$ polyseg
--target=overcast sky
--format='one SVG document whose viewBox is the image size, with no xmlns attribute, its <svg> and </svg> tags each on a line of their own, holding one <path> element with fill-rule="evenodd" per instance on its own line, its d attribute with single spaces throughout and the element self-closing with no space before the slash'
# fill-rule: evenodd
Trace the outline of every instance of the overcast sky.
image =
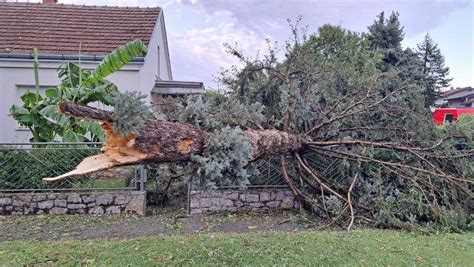
<svg viewBox="0 0 474 267">
<path fill-rule="evenodd" d="M 206 85 L 214 87 L 213 76 L 217 74 L 221 68 L 226 68 L 235 63 L 233 58 L 225 53 L 222 43 L 237 43 L 247 55 L 253 55 L 260 51 L 265 51 L 265 39 L 284 42 L 290 35 L 287 18 L 294 19 L 301 15 L 303 19 L 302 25 L 309 25 L 309 33 L 314 32 L 324 23 L 336 24 L 354 31 L 365 31 L 381 11 L 398 11 L 405 30 L 404 46 L 414 48 L 423 38 L 426 33 L 430 33 L 434 41 L 438 43 L 454 78 L 452 86 L 474 86 L 474 6 L 472 0 L 323 0 L 204 0 L 59 0 L 60 3 L 77 4 L 136 6 L 161 6 L 164 11 L 174 80 L 183 80 L 203 81 Z"/>
</svg>

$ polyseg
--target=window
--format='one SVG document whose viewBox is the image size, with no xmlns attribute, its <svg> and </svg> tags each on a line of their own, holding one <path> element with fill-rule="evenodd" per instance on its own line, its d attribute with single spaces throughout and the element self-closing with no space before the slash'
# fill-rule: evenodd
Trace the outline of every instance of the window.
<svg viewBox="0 0 474 267">
<path fill-rule="evenodd" d="M 449 113 L 445 114 L 445 117 L 444 122 L 447 123 L 445 122 L 452 123 L 454 120 L 454 115 L 452 113 Z"/>
</svg>

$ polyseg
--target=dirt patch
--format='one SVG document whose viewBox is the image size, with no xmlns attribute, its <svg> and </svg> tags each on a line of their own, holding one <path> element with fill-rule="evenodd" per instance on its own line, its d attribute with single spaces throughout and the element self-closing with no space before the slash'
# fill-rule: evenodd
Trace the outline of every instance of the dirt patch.
<svg viewBox="0 0 474 267">
<path fill-rule="evenodd" d="M 145 236 L 221 232 L 234 232 L 239 233 L 261 231 L 300 231 L 320 228 L 321 225 L 307 218 L 304 213 L 284 211 L 279 211 L 264 213 L 226 213 L 188 216 L 184 209 L 155 209 L 150 216 L 143 217 L 128 215 L 105 215 L 95 216 L 91 215 L 43 216 L 8 216 L 0 217 L 0 241 L 7 240 L 57 240 L 80 239 L 127 239 Z"/>
</svg>

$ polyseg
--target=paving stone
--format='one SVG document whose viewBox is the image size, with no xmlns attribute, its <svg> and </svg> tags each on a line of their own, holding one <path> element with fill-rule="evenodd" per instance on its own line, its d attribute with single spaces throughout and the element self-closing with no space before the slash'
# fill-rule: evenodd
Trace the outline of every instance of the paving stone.
<svg viewBox="0 0 474 267">
<path fill-rule="evenodd" d="M 94 208 L 89 209 L 88 213 L 91 214 L 95 214 L 99 215 L 100 214 L 104 214 L 104 209 L 102 207 L 98 206 L 96 207 L 92 207 Z"/>
<path fill-rule="evenodd" d="M 228 199 L 226 199 L 222 198 L 221 200 L 220 198 L 220 205 L 223 207 L 232 207 L 234 206 L 234 202 L 232 200 Z"/>
<path fill-rule="evenodd" d="M 61 207 L 63 208 L 67 206 L 67 201 L 63 199 L 57 199 L 55 200 L 54 201 L 54 205 L 57 207 Z"/>
<path fill-rule="evenodd" d="M 282 201 L 280 206 L 282 209 L 286 209 L 293 208 L 294 202 L 294 198 L 291 196 L 286 196 Z"/>
<path fill-rule="evenodd" d="M 206 208 L 211 207 L 212 205 L 212 201 L 210 199 L 206 198 L 202 198 L 201 201 L 201 207 Z"/>
<path fill-rule="evenodd" d="M 196 197 L 192 198 L 191 197 L 190 206 L 192 208 L 199 208 L 201 205 L 201 200 L 198 198 L 194 198 Z"/>
<path fill-rule="evenodd" d="M 131 199 L 127 204 L 124 210 L 128 213 L 135 213 L 139 215 L 145 215 L 146 211 L 146 196 L 145 192 L 139 192 L 134 194 L 131 198 Z"/>
<path fill-rule="evenodd" d="M 283 200 L 285 198 L 285 194 L 284 191 L 278 191 L 276 194 L 275 200 Z"/>
<path fill-rule="evenodd" d="M 49 214 L 60 215 L 66 214 L 68 211 L 68 209 L 67 208 L 55 207 L 51 209 L 50 208 Z"/>
<path fill-rule="evenodd" d="M 239 208 L 244 206 L 244 203 L 241 201 L 235 201 L 234 203 L 235 207 Z"/>
<path fill-rule="evenodd" d="M 28 215 L 33 215 L 34 213 L 34 209 L 30 208 L 25 208 L 23 214 Z"/>
<path fill-rule="evenodd" d="M 0 198 L 0 205 L 10 205 L 12 203 L 12 199 L 10 198 Z"/>
<path fill-rule="evenodd" d="M 28 194 L 29 195 L 21 195 L 17 196 L 17 199 L 23 202 L 31 202 L 32 198 L 32 195 Z"/>
<path fill-rule="evenodd" d="M 123 205 L 127 203 L 128 202 L 127 200 L 127 196 L 123 195 L 117 195 L 115 198 L 115 204 L 118 205 Z"/>
<path fill-rule="evenodd" d="M 227 199 L 234 200 L 238 200 L 239 198 L 239 193 L 237 192 L 226 192 L 224 195 L 225 198 Z"/>
<path fill-rule="evenodd" d="M 95 202 L 96 198 L 97 197 L 93 194 L 89 195 L 83 195 L 82 198 L 82 202 L 85 203 L 90 203 Z"/>
<path fill-rule="evenodd" d="M 68 204 L 67 207 L 69 209 L 82 209 L 86 208 L 86 205 L 84 204 Z"/>
<path fill-rule="evenodd" d="M 248 193 L 246 194 L 245 195 L 245 201 L 248 202 L 258 202 L 259 200 L 259 194 Z"/>
<path fill-rule="evenodd" d="M 52 200 L 46 200 L 38 203 L 38 208 L 41 209 L 49 209 L 53 207 L 54 205 L 54 201 Z"/>
<path fill-rule="evenodd" d="M 211 198 L 212 206 L 220 206 L 221 204 L 221 198 L 219 198 L 213 197 L 215 198 Z"/>
<path fill-rule="evenodd" d="M 261 192 L 260 195 L 260 201 L 269 201 L 271 200 L 270 193 L 268 192 Z"/>
<path fill-rule="evenodd" d="M 80 203 L 82 202 L 81 197 L 79 194 L 74 194 L 76 193 L 68 195 L 67 200 L 68 203 L 76 203 L 74 204 Z"/>
<path fill-rule="evenodd" d="M 116 206 L 109 206 L 111 207 L 107 207 L 105 211 L 106 214 L 119 214 L 121 210 L 120 211 L 120 207 Z"/>
<path fill-rule="evenodd" d="M 43 201 L 47 199 L 47 195 L 41 194 L 36 194 L 32 197 L 32 201 L 37 201 L 35 202 Z"/>
<path fill-rule="evenodd" d="M 249 203 L 249 206 L 253 208 L 259 208 L 264 206 L 264 204 L 260 202 L 257 202 L 253 203 Z"/>
<path fill-rule="evenodd" d="M 12 202 L 12 206 L 15 207 L 22 207 L 27 205 L 29 203 L 17 200 L 13 200 Z"/>
<path fill-rule="evenodd" d="M 107 205 L 111 204 L 113 200 L 113 196 L 110 194 L 104 194 L 100 195 L 97 195 L 96 198 L 96 204 L 99 205 Z"/>
<path fill-rule="evenodd" d="M 280 203 L 280 201 L 270 201 L 266 203 L 266 206 L 270 208 L 275 208 L 279 207 Z"/>
</svg>

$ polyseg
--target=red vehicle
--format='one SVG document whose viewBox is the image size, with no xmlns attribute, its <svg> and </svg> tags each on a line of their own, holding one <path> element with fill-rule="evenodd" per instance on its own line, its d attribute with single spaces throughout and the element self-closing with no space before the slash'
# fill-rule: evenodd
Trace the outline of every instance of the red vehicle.
<svg viewBox="0 0 474 267">
<path fill-rule="evenodd" d="M 440 126 L 444 124 L 445 123 L 451 123 L 455 121 L 459 118 L 460 115 L 465 114 L 470 114 L 474 115 L 474 108 L 443 108 L 439 109 L 436 109 L 433 114 L 433 119 L 436 125 Z"/>
</svg>

